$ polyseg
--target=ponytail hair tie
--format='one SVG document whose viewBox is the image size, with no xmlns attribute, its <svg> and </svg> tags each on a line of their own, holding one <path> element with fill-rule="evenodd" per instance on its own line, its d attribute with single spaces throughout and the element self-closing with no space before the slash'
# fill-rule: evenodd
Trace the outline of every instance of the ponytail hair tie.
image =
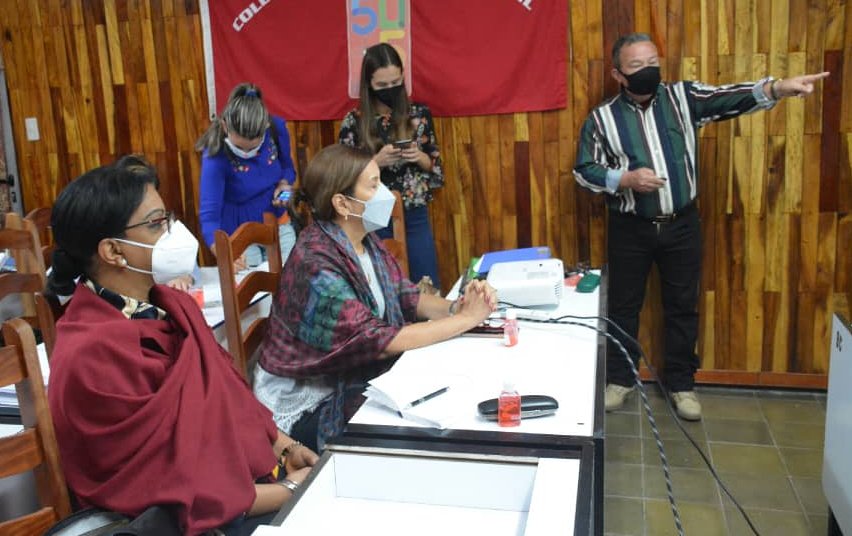
<svg viewBox="0 0 852 536">
<path fill-rule="evenodd" d="M 248 97 L 258 97 L 258 94 L 256 89 L 250 88 L 251 89 L 247 89 L 244 95 Z"/>
</svg>

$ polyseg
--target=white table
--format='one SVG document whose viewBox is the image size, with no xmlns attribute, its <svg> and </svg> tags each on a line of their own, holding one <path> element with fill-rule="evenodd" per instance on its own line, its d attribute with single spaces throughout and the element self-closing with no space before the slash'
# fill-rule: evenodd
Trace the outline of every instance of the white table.
<svg viewBox="0 0 852 536">
<path fill-rule="evenodd" d="M 594 433 L 598 335 L 595 331 L 577 326 L 566 326 L 534 323 L 520 320 L 519 343 L 513 347 L 505 347 L 500 339 L 462 336 L 430 346 L 406 352 L 394 365 L 393 372 L 416 378 L 446 375 L 452 388 L 443 397 L 453 397 L 461 411 L 449 427 L 455 430 L 482 430 L 502 432 L 592 437 Z M 560 403 L 556 415 L 523 421 L 518 428 L 502 428 L 492 421 L 486 421 L 477 415 L 477 402 L 498 396 L 504 380 L 511 380 L 521 394 L 542 394 L 554 397 Z M 600 291 L 584 294 L 567 288 L 559 307 L 544 309 L 554 318 L 562 315 L 593 316 L 598 314 Z M 396 413 L 368 400 L 350 420 L 350 424 L 367 425 L 424 427 L 424 425 L 403 419 Z M 584 321 L 591 326 L 596 321 Z"/>
<path fill-rule="evenodd" d="M 591 511 L 588 533 L 603 534 L 604 427 L 603 397 L 605 373 L 605 339 L 593 330 L 577 326 L 540 324 L 519 320 L 520 329 L 518 346 L 505 348 L 500 339 L 461 337 L 403 354 L 391 369 L 413 379 L 445 374 L 453 376 L 457 385 L 453 395 L 458 401 L 459 412 L 444 429 L 427 426 L 401 418 L 397 413 L 370 402 L 365 403 L 350 420 L 342 438 L 343 442 L 369 438 L 380 444 L 396 441 L 427 442 L 431 445 L 444 441 L 473 448 L 522 449 L 557 449 L 589 452 L 583 455 L 592 467 L 590 482 L 579 491 L 582 498 L 578 503 Z M 559 409 L 555 415 L 522 421 L 519 427 L 503 428 L 478 416 L 476 406 L 479 401 L 498 397 L 504 379 L 512 379 L 521 394 L 542 394 L 557 398 Z M 548 311 L 552 319 L 564 315 L 587 316 L 606 316 L 606 274 L 596 292 L 585 294 L 567 288 L 558 307 L 535 309 Z M 450 391 L 440 396 L 449 396 L 454 390 L 452 385 Z M 597 320 L 583 322 L 597 326 Z"/>
</svg>

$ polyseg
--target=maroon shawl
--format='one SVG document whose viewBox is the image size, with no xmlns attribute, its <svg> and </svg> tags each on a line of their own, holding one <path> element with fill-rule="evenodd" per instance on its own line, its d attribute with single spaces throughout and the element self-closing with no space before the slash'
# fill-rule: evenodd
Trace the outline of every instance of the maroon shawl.
<svg viewBox="0 0 852 536">
<path fill-rule="evenodd" d="M 250 388 L 232 365 L 231 356 L 219 346 L 193 298 L 163 285 L 152 288 L 150 300 L 169 314 L 166 320 L 128 320 L 119 310 L 80 284 L 57 328 L 57 344 L 52 360 L 48 397 L 58 439 L 62 464 L 71 489 L 85 505 L 93 505 L 135 516 L 153 504 L 173 506 L 183 529 L 190 535 L 218 527 L 248 510 L 255 499 L 254 479 L 269 473 L 277 462 L 271 446 L 278 434 L 269 411 L 255 400 Z"/>
</svg>

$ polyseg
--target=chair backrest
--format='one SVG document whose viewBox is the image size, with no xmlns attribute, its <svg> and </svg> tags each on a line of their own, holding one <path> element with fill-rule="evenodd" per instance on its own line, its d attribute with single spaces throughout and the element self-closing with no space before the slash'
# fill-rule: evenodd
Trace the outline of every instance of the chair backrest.
<svg viewBox="0 0 852 536">
<path fill-rule="evenodd" d="M 25 247 L 12 247 L 0 243 L 0 247 L 11 249 L 16 262 L 16 268 L 19 272 L 30 273 L 39 273 L 46 281 L 46 268 L 50 265 L 45 263 L 44 254 L 45 250 L 42 246 L 41 233 L 37 222 L 14 212 L 5 213 L 4 228 L 10 230 L 17 230 L 24 231 L 30 234 L 31 238 L 20 244 Z M 0 238 L 0 242 L 7 241 Z M 49 211 L 48 213 L 48 226 L 49 224 Z M 52 252 L 52 245 L 50 251 Z"/>
<path fill-rule="evenodd" d="M 257 293 L 265 291 L 275 294 L 278 288 L 282 262 L 279 243 L 278 225 L 274 215 L 266 213 L 264 217 L 264 223 L 252 222 L 243 223 L 231 236 L 221 230 L 215 232 L 215 244 L 225 322 L 227 345 L 236 365 L 243 375 L 247 377 L 247 363 L 261 343 L 266 330 L 267 318 L 254 319 L 244 330 L 242 315 Z M 234 269 L 234 263 L 252 243 L 266 247 L 269 271 L 253 270 L 238 282 Z"/>
<path fill-rule="evenodd" d="M 20 273 L 34 274 L 38 276 L 41 282 L 41 291 L 46 285 L 46 272 L 43 262 L 38 234 L 32 223 L 27 222 L 16 213 L 6 213 L 5 218 L 6 228 L 0 230 L 0 250 L 8 250 L 15 261 L 16 271 Z M 22 316 L 35 319 L 36 313 L 33 294 L 21 294 L 21 302 L 23 310 Z"/>
<path fill-rule="evenodd" d="M 20 535 L 29 534 L 41 534 L 59 520 L 69 515 L 71 511 L 69 496 L 59 460 L 58 448 L 36 350 L 36 344 L 31 327 L 21 319 L 13 319 L 3 324 L 2 333 L 7 346 L 0 348 L 0 386 L 15 385 L 24 429 L 21 433 L 0 438 L 0 478 L 32 471 L 35 477 L 37 492 L 41 508 L 29 514 L 0 523 L 0 534 Z"/>
<path fill-rule="evenodd" d="M 52 207 L 41 207 L 32 210 L 25 216 L 24 220 L 32 222 L 38 234 L 41 245 L 41 251 L 45 268 L 49 268 L 52 264 L 52 254 L 55 247 L 53 240 L 51 224 L 51 219 Z"/>
<path fill-rule="evenodd" d="M 399 191 L 393 191 L 393 194 L 396 199 L 391 217 L 391 223 L 393 231 L 393 238 L 384 239 L 383 242 L 386 248 L 398 261 L 406 278 L 409 278 L 409 271 L 407 247 L 403 203 Z"/>
<path fill-rule="evenodd" d="M 41 292 L 35 292 L 35 298 L 36 320 L 42 336 L 48 360 L 50 360 L 55 346 L 56 336 L 55 324 L 61 317 L 65 309 L 65 305 L 60 304 L 57 296 L 48 295 Z"/>
</svg>

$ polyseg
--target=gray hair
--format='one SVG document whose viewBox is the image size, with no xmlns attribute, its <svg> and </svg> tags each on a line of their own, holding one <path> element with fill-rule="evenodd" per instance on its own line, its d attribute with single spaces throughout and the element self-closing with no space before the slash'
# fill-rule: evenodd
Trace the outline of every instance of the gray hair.
<svg viewBox="0 0 852 536">
<path fill-rule="evenodd" d="M 612 59 L 614 67 L 617 69 L 621 69 L 620 60 L 620 50 L 626 46 L 641 42 L 653 42 L 649 34 L 637 32 L 623 35 L 614 43 L 612 50 Z"/>
<path fill-rule="evenodd" d="M 263 102 L 260 89 L 252 83 L 243 83 L 238 85 L 233 89 L 225 106 L 220 116 L 213 119 L 210 126 L 197 142 L 196 149 L 201 151 L 206 149 L 211 156 L 216 154 L 221 150 L 226 133 L 221 124 L 223 121 L 227 130 L 247 139 L 254 139 L 262 136 L 266 131 L 269 125 L 269 115 L 266 107 Z"/>
</svg>

